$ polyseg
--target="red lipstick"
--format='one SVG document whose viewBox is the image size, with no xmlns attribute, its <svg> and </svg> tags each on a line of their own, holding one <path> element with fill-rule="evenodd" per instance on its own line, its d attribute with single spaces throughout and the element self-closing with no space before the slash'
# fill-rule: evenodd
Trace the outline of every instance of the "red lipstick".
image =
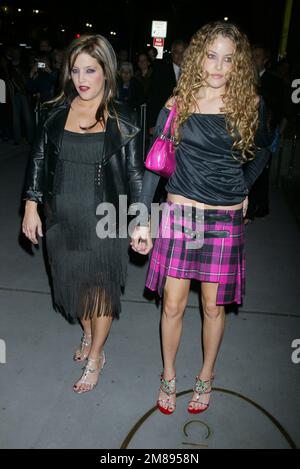
<svg viewBox="0 0 300 469">
<path fill-rule="evenodd" d="M 82 92 L 85 92 L 89 90 L 90 88 L 86 86 L 79 86 L 79 90 Z"/>
</svg>

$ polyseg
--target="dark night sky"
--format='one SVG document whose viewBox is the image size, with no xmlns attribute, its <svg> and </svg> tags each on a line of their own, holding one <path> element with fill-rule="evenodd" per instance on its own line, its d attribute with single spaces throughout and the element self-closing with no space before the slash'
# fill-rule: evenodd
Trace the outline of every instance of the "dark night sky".
<svg viewBox="0 0 300 469">
<path fill-rule="evenodd" d="M 0 4 L 24 9 L 19 15 L 22 20 L 15 20 L 15 25 L 9 26 L 10 41 L 16 40 L 27 40 L 30 35 L 33 41 L 41 36 L 49 36 L 53 41 L 61 44 L 69 42 L 76 34 L 88 31 L 97 32 L 110 37 L 116 48 L 124 47 L 135 51 L 143 49 L 151 39 L 151 21 L 155 19 L 168 20 L 168 36 L 166 46 L 175 38 L 182 38 L 189 40 L 192 34 L 204 24 L 210 20 L 222 19 L 226 16 L 240 25 L 246 32 L 252 42 L 264 42 L 273 52 L 275 57 L 277 53 L 280 39 L 285 5 L 285 0 L 275 0 L 271 1 L 257 0 L 235 2 L 229 0 L 220 2 L 216 0 L 210 2 L 185 0 L 140 1 L 136 0 L 85 0 L 72 6 L 72 2 L 39 0 L 14 1 L 4 0 Z M 296 39 L 297 29 L 295 25 L 299 10 L 299 1 L 295 0 L 290 45 L 290 51 L 293 55 L 297 48 L 296 43 L 300 42 Z M 4 34 L 7 29 L 5 25 L 8 21 L 8 17 L 2 14 L 2 28 L 0 27 L 0 42 L 7 40 Z M 40 15 L 32 15 L 32 8 L 39 9 L 44 13 Z M 111 30 L 117 31 L 116 40 L 108 35 Z M 93 29 L 88 29 L 84 26 L 86 22 L 93 23 Z M 59 32 L 62 26 L 67 29 L 65 33 Z"/>
</svg>

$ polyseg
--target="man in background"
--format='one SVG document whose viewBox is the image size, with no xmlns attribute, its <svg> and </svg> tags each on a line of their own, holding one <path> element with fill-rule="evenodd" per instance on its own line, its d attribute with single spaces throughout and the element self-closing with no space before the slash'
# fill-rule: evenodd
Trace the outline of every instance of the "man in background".
<svg viewBox="0 0 300 469">
<path fill-rule="evenodd" d="M 161 109 L 172 94 L 180 75 L 180 69 L 187 43 L 183 40 L 179 39 L 173 42 L 171 46 L 171 61 L 161 61 L 157 59 L 153 62 L 152 67 L 153 68 L 149 91 L 148 102 L 148 127 L 150 130 L 150 134 L 152 135 L 158 115 Z"/>
<path fill-rule="evenodd" d="M 253 59 L 257 69 L 258 75 L 259 93 L 262 97 L 267 108 L 269 117 L 268 122 L 269 127 L 275 138 L 276 132 L 278 132 L 283 117 L 284 97 L 284 88 L 282 80 L 270 71 L 269 67 L 270 57 L 270 53 L 264 45 L 257 44 L 253 46 Z M 270 158 L 265 168 L 253 186 L 249 194 L 249 201 L 248 210 L 245 219 L 245 223 L 253 221 L 255 217 L 266 217 L 269 213 L 269 177 L 272 154 L 270 149 Z"/>
</svg>

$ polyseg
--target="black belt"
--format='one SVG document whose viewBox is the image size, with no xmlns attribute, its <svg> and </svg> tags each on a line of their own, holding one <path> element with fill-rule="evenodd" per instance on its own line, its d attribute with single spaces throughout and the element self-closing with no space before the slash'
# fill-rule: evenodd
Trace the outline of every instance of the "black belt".
<svg viewBox="0 0 300 469">
<path fill-rule="evenodd" d="M 205 211 L 204 214 L 205 221 L 206 220 L 210 222 L 219 222 L 217 221 L 226 222 L 230 222 L 231 220 L 231 216 L 227 214 L 218 214 L 210 213 Z"/>
<path fill-rule="evenodd" d="M 199 238 L 197 239 L 203 238 L 203 232 L 201 232 L 184 227 L 183 226 L 174 224 L 174 231 L 177 231 L 181 233 L 183 232 L 184 234 L 188 235 L 192 238 Z M 230 237 L 230 232 L 226 230 L 208 230 L 204 232 L 204 238 L 226 238 Z"/>
</svg>

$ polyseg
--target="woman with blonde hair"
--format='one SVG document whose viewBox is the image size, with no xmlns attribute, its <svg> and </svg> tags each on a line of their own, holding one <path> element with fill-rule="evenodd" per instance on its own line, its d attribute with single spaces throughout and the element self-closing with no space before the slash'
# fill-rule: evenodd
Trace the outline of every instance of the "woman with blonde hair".
<svg viewBox="0 0 300 469">
<path fill-rule="evenodd" d="M 188 412 L 195 414 L 205 411 L 209 406 L 215 364 L 223 336 L 225 323 L 225 304 L 234 303 L 241 304 L 245 289 L 244 231 L 243 216 L 246 210 L 249 189 L 262 170 L 267 160 L 266 151 L 257 147 L 267 147 L 272 139 L 265 125 L 264 103 L 259 100 L 256 89 L 256 75 L 252 60 L 251 49 L 247 38 L 236 25 L 225 22 L 215 22 L 203 26 L 193 37 L 184 57 L 179 81 L 172 97 L 161 111 L 156 126 L 156 135 L 161 134 L 171 108 L 176 107 L 176 115 L 174 123 L 176 142 L 176 168 L 166 186 L 168 194 L 151 258 L 146 284 L 147 288 L 163 296 L 163 309 L 161 322 L 164 369 L 162 373 L 158 407 L 165 414 L 174 413 L 176 405 L 176 381 L 175 360 L 181 336 L 184 311 L 187 304 L 191 279 L 201 280 L 201 299 L 203 311 L 203 364 L 197 375 L 193 395 L 188 406 Z M 145 219 L 132 235 L 132 247 L 136 251 L 146 255 L 152 247 L 149 222 Z M 160 177 L 147 170 L 144 176 L 142 193 L 140 199 L 149 209 Z"/>
<path fill-rule="evenodd" d="M 46 243 L 53 283 L 53 296 L 55 308 L 60 311 L 72 322 L 80 321 L 83 328 L 81 344 L 74 356 L 75 362 L 87 361 L 83 374 L 74 387 L 74 392 L 81 393 L 93 390 L 98 381 L 99 374 L 105 363 L 104 347 L 113 319 L 120 316 L 120 293 L 125 284 L 128 252 L 128 242 L 126 235 L 121 238 L 120 231 L 127 233 L 127 228 L 118 224 L 127 214 L 127 204 L 119 204 L 119 195 L 128 196 L 135 203 L 139 198 L 142 185 L 143 166 L 136 115 L 133 111 L 115 101 L 117 62 L 112 46 L 105 38 L 99 35 L 90 35 L 76 40 L 69 46 L 63 71 L 61 95 L 44 109 L 27 171 L 25 215 L 23 221 L 23 231 L 33 244 L 38 244 L 38 235 L 43 236 L 42 224 L 37 208 L 39 204 L 43 204 L 46 220 L 45 227 Z M 103 228 L 101 221 L 106 213 L 102 206 L 111 208 L 109 228 Z"/>
</svg>

